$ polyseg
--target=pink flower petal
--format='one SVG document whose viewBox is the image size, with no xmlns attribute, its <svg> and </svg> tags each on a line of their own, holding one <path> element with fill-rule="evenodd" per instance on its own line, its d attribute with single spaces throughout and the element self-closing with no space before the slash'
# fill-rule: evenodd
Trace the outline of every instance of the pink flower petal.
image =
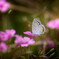
<svg viewBox="0 0 59 59">
<path fill-rule="evenodd" d="M 5 12 L 7 11 L 10 6 L 10 3 L 9 3 L 4 0 L 0 0 L 0 11 Z"/>
<path fill-rule="evenodd" d="M 21 44 L 21 47 L 27 47 L 29 45 L 27 44 Z"/>
<path fill-rule="evenodd" d="M 29 42 L 29 45 L 33 45 L 35 42 L 34 38 L 33 40 L 32 38 Z"/>
<path fill-rule="evenodd" d="M 33 34 L 29 31 L 27 31 L 22 33 L 29 35 Z"/>
<path fill-rule="evenodd" d="M 5 43 L 3 42 L 1 42 L 0 45 L 0 51 L 7 50 L 7 47 Z"/>
<path fill-rule="evenodd" d="M 8 40 L 9 37 L 8 34 L 7 34 L 4 32 L 0 31 L 0 41 L 4 41 Z"/>
<path fill-rule="evenodd" d="M 59 19 L 54 19 L 56 20 L 52 20 L 47 23 L 46 26 L 52 29 L 59 29 Z"/>
<path fill-rule="evenodd" d="M 5 31 L 9 36 L 9 38 L 14 37 L 14 36 L 16 32 L 14 29 L 10 29 L 12 30 L 5 30 Z"/>
</svg>

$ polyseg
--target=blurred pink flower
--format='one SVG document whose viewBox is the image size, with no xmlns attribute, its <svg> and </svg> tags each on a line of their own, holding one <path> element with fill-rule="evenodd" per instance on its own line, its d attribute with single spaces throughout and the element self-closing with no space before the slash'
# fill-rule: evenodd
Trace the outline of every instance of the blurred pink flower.
<svg viewBox="0 0 59 59">
<path fill-rule="evenodd" d="M 7 50 L 7 45 L 3 42 L 1 42 L 0 45 L 0 51 Z"/>
<path fill-rule="evenodd" d="M 51 47 L 49 48 L 54 48 L 54 44 L 51 38 L 45 38 L 47 39 L 43 40 L 44 43 L 45 41 L 47 45 L 46 46 L 47 48 Z"/>
<path fill-rule="evenodd" d="M 50 21 L 46 24 L 47 26 L 48 27 L 52 29 L 59 29 L 59 19 L 54 19 L 56 20 L 52 20 Z"/>
<path fill-rule="evenodd" d="M 32 45 L 36 42 L 35 41 L 34 39 L 27 38 L 29 37 L 24 37 L 24 38 L 21 36 L 16 36 L 15 42 L 16 46 L 21 45 L 23 47 L 27 47 L 28 45 Z"/>
<path fill-rule="evenodd" d="M 52 29 L 56 28 L 55 27 L 54 24 L 55 24 L 54 20 L 51 20 L 51 21 L 47 23 L 47 27 L 51 28 Z"/>
<path fill-rule="evenodd" d="M 10 3 L 9 3 L 4 0 L 0 0 L 0 11 L 2 12 L 6 12 L 10 6 Z"/>
<path fill-rule="evenodd" d="M 0 41 L 4 41 L 8 40 L 9 37 L 7 36 L 9 35 L 4 32 L 0 31 Z"/>
<path fill-rule="evenodd" d="M 42 40 L 41 39 L 41 43 L 38 47 L 38 49 L 42 50 L 42 48 L 41 44 L 43 44 L 44 47 L 44 41 L 46 43 L 45 48 L 54 48 L 55 47 L 54 43 L 51 38 L 46 38 Z"/>
<path fill-rule="evenodd" d="M 3 41 L 10 40 L 10 38 L 14 37 L 16 32 L 14 29 L 10 29 L 12 30 L 5 30 L 5 32 L 0 31 L 0 41 Z"/>
<path fill-rule="evenodd" d="M 16 37 L 15 42 L 16 46 L 17 46 L 22 43 L 23 37 L 16 35 L 18 36 L 14 36 Z"/>
<path fill-rule="evenodd" d="M 7 1 L 5 0 L 0 0 L 1 1 Z"/>
<path fill-rule="evenodd" d="M 20 35 L 14 35 L 14 38 L 15 36 L 18 40 L 20 36 L 22 39 L 22 36 Z"/>
<path fill-rule="evenodd" d="M 54 48 L 54 44 L 52 40 L 50 39 L 49 39 L 45 42 L 47 42 L 47 47 Z"/>
<path fill-rule="evenodd" d="M 24 32 L 23 33 L 28 35 L 29 36 L 31 37 L 29 38 L 33 38 L 33 36 L 38 37 L 40 35 L 34 34 L 33 34 L 29 31 Z"/>
<path fill-rule="evenodd" d="M 58 29 L 59 29 L 59 19 L 56 19 L 55 22 L 55 28 Z"/>
<path fill-rule="evenodd" d="M 5 30 L 5 33 L 8 34 L 9 38 L 10 40 L 10 38 L 15 36 L 16 31 L 13 29 L 9 29 L 11 30 Z"/>
<path fill-rule="evenodd" d="M 35 40 L 34 39 L 30 39 L 29 43 L 27 44 L 31 45 L 35 43 Z"/>
</svg>

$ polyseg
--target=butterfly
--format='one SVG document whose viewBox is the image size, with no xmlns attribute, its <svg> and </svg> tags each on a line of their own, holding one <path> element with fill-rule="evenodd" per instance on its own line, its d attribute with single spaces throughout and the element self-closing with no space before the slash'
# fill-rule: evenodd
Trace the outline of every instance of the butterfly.
<svg viewBox="0 0 59 59">
<path fill-rule="evenodd" d="M 43 26 L 40 21 L 41 20 L 39 20 L 36 18 L 35 18 L 32 23 L 32 34 L 38 34 L 39 35 L 44 34 L 45 30 L 44 24 Z"/>
</svg>

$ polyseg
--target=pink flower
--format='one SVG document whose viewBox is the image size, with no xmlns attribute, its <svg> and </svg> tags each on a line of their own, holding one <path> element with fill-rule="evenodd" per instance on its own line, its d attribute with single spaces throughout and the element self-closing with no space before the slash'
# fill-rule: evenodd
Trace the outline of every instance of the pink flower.
<svg viewBox="0 0 59 59">
<path fill-rule="evenodd" d="M 9 37 L 9 40 L 12 36 L 13 38 L 16 32 L 14 29 L 9 29 L 11 30 L 5 30 L 5 33 L 7 33 Z"/>
<path fill-rule="evenodd" d="M 23 37 L 16 35 L 18 36 L 14 36 L 16 37 L 15 42 L 16 46 L 17 46 L 22 43 Z"/>
<path fill-rule="evenodd" d="M 52 29 L 56 28 L 55 27 L 54 24 L 55 24 L 54 20 L 51 20 L 51 21 L 47 23 L 47 27 L 51 28 Z"/>
<path fill-rule="evenodd" d="M 0 31 L 0 41 L 4 41 L 8 40 L 9 37 L 7 36 L 9 35 L 4 32 Z"/>
<path fill-rule="evenodd" d="M 30 39 L 29 44 L 30 45 L 34 44 L 35 42 L 35 40 L 34 39 Z"/>
<path fill-rule="evenodd" d="M 23 47 L 27 47 L 29 44 L 30 38 L 26 37 L 24 37 L 22 41 L 21 47 L 22 46 Z"/>
<path fill-rule="evenodd" d="M 10 40 L 10 38 L 14 37 L 14 36 L 16 32 L 14 29 L 10 29 L 12 30 L 5 30 L 5 32 L 0 31 L 0 41 L 3 41 Z"/>
<path fill-rule="evenodd" d="M 46 38 L 42 40 L 41 39 L 41 43 L 38 47 L 41 51 L 42 47 L 41 45 L 42 43 L 44 47 L 44 41 L 45 43 L 45 48 L 54 48 L 55 44 L 54 46 L 54 43 L 51 38 Z"/>
<path fill-rule="evenodd" d="M 59 19 L 56 19 L 55 22 L 55 28 L 58 29 L 59 29 Z"/>
<path fill-rule="evenodd" d="M 10 3 L 9 3 L 4 0 L 0 0 L 0 11 L 2 12 L 6 12 L 10 6 Z"/>
<path fill-rule="evenodd" d="M 47 39 L 43 40 L 44 43 L 45 41 L 47 45 L 46 46 L 47 48 L 51 47 L 49 48 L 54 48 L 54 42 L 50 39 L 52 38 L 45 38 Z"/>
<path fill-rule="evenodd" d="M 48 39 L 47 42 L 47 48 L 50 47 L 50 48 L 54 48 L 54 44 L 52 40 L 50 39 Z"/>
<path fill-rule="evenodd" d="M 7 50 L 7 45 L 3 42 L 1 42 L 0 45 L 0 51 Z"/>
<path fill-rule="evenodd" d="M 22 36 L 16 35 L 14 36 L 18 39 L 20 36 L 22 39 Z"/>
<path fill-rule="evenodd" d="M 52 20 L 50 21 L 46 24 L 47 26 L 48 27 L 52 29 L 59 29 L 59 19 L 54 19 L 56 20 Z"/>
<path fill-rule="evenodd" d="M 34 39 L 30 39 L 29 37 L 24 37 L 24 38 L 21 36 L 17 36 L 15 40 L 16 47 L 17 46 L 21 45 L 23 47 L 27 47 L 29 45 L 33 45 L 35 43 Z"/>
<path fill-rule="evenodd" d="M 40 35 L 34 34 L 33 34 L 29 31 L 24 32 L 23 33 L 28 35 L 29 36 L 31 37 L 29 38 L 33 38 L 33 36 L 38 37 Z"/>
<path fill-rule="evenodd" d="M 7 1 L 5 0 L 0 0 L 1 1 Z"/>
</svg>

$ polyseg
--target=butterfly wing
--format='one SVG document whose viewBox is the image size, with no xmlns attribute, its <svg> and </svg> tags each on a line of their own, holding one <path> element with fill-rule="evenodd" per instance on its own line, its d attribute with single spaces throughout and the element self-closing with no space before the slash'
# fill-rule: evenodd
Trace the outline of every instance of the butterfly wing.
<svg viewBox="0 0 59 59">
<path fill-rule="evenodd" d="M 44 30 L 44 26 L 41 24 L 40 20 L 39 20 L 35 18 L 33 21 L 32 26 L 32 34 L 39 34 L 37 35 L 43 34 Z"/>
</svg>

